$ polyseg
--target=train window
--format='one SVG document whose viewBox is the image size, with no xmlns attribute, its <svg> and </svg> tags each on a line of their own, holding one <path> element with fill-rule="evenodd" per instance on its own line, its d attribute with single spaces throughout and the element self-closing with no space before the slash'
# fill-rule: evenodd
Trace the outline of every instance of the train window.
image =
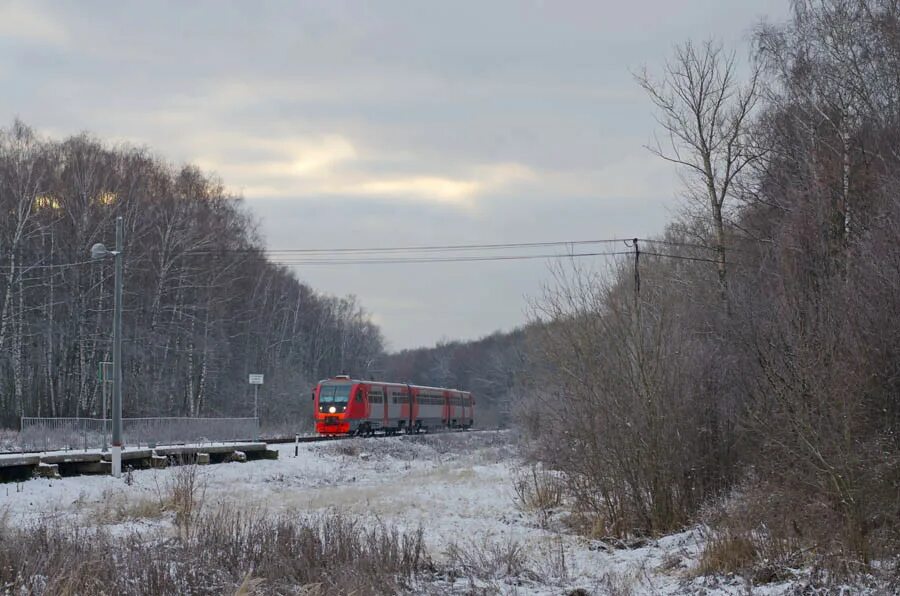
<svg viewBox="0 0 900 596">
<path fill-rule="evenodd" d="M 319 403 L 324 404 L 347 405 L 350 395 L 350 391 L 353 385 L 345 384 L 338 385 L 322 385 L 320 390 Z"/>
<path fill-rule="evenodd" d="M 379 388 L 370 388 L 369 393 L 369 399 L 370 403 L 383 403 L 383 391 Z"/>
</svg>

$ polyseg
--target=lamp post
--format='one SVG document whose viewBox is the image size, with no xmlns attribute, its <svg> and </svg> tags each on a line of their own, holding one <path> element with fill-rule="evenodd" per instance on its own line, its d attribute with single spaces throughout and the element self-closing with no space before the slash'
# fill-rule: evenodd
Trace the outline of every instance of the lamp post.
<svg viewBox="0 0 900 596">
<path fill-rule="evenodd" d="M 112 256 L 115 260 L 113 342 L 113 376 L 112 425 L 111 466 L 113 477 L 121 477 L 122 431 L 122 302 L 123 270 L 123 216 L 118 216 L 116 220 L 116 251 L 110 251 L 101 243 L 94 244 L 91 248 L 91 257 L 96 260 Z"/>
</svg>

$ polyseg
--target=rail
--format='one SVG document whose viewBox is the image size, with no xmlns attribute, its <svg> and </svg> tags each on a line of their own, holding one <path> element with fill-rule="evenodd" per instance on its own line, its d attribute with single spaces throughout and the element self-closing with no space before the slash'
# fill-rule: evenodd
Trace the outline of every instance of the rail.
<svg viewBox="0 0 900 596">
<path fill-rule="evenodd" d="M 258 440 L 267 444 L 322 442 L 358 438 L 350 435 L 333 436 L 325 435 L 290 435 L 272 436 L 260 438 L 255 434 L 237 439 L 223 440 L 218 442 L 244 442 L 254 440 Z M 26 448 L 25 445 L 20 443 L 15 450 L 0 450 L 0 455 L 9 454 L 37 453 L 48 450 L 42 447 L 36 448 Z M 475 433 L 503 430 L 499 428 L 473 428 L 465 431 Z M 396 435 L 376 435 L 371 438 L 383 438 Z M 79 449 L 82 447 L 63 447 L 58 449 Z M 446 432 L 463 432 L 461 431 L 443 431 Z M 201 440 L 196 442 L 200 443 L 208 441 Z M 160 442 L 155 445 L 162 445 Z"/>
</svg>

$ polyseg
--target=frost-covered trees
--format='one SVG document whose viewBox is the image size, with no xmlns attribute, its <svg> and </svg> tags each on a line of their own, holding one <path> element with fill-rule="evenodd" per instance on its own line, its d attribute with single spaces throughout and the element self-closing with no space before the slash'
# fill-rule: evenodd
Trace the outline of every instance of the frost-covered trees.
<svg viewBox="0 0 900 596">
<path fill-rule="evenodd" d="M 743 543 L 751 564 L 789 563 L 802 553 L 835 570 L 873 569 L 869 563 L 895 559 L 900 539 L 896 486 L 900 486 L 900 235 L 900 8 L 895 0 L 796 0 L 791 21 L 758 29 L 754 58 L 760 69 L 747 75 L 760 93 L 756 118 L 744 120 L 739 145 L 750 148 L 730 213 L 709 209 L 706 221 L 689 218 L 675 223 L 649 252 L 667 256 L 642 256 L 640 292 L 635 291 L 632 263 L 622 262 L 608 277 L 568 271 L 541 301 L 528 397 L 518 409 L 535 442 L 534 456 L 568 475 L 571 494 L 599 533 L 644 534 L 665 533 L 700 515 L 703 504 L 725 503 L 727 526 L 716 544 Z M 717 102 L 704 103 L 693 90 L 697 81 L 710 90 L 725 90 L 727 78 L 706 63 L 721 56 L 708 45 L 702 52 L 681 47 L 668 68 L 673 80 L 662 87 L 647 85 L 677 152 L 665 155 L 721 191 L 730 170 L 726 159 L 709 178 L 700 127 L 729 121 L 716 116 Z M 736 82 L 731 85 L 739 114 L 745 104 Z M 722 255 L 727 259 L 727 284 L 723 284 Z M 730 308 L 718 308 L 723 290 Z"/>
<path fill-rule="evenodd" d="M 97 241 L 113 246 L 115 217 L 123 215 L 126 229 L 124 349 L 126 415 L 246 415 L 253 411 L 245 377 L 248 372 L 266 372 L 264 416 L 306 415 L 308 384 L 343 368 L 355 369 L 382 351 L 382 335 L 355 300 L 321 296 L 300 281 L 287 269 L 267 261 L 252 218 L 238 197 L 229 194 L 220 183 L 191 166 L 176 170 L 140 149 L 107 146 L 84 134 L 59 142 L 43 139 L 19 121 L 0 131 L 0 315 L 0 425 L 16 426 L 19 415 L 92 416 L 101 412 L 97 364 L 110 358 L 113 272 L 110 263 L 89 261 L 88 248 Z"/>
</svg>

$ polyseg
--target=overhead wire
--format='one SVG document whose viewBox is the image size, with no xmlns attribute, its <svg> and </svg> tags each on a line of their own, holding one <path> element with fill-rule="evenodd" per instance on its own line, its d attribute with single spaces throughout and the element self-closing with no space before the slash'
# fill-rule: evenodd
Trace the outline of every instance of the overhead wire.
<svg viewBox="0 0 900 596">
<path fill-rule="evenodd" d="M 254 252 L 264 254 L 269 262 L 285 265 L 365 265 L 508 261 L 632 255 L 631 251 L 618 250 L 575 252 L 574 247 L 624 242 L 628 247 L 634 239 L 620 238 L 534 242 L 378 247 L 322 248 L 293 248 L 264 250 L 256 249 L 228 249 L 221 251 L 188 251 L 182 256 L 205 256 Z M 569 247 L 568 252 L 532 254 L 451 254 L 475 251 L 500 251 L 551 247 Z M 65 269 L 95 262 L 90 260 L 67 263 L 18 265 L 17 269 L 26 271 L 49 269 Z M 715 263 L 714 259 L 692 256 L 671 254 L 659 251 L 642 251 L 646 256 Z M 641 243 L 710 250 L 714 247 L 682 242 L 636 238 Z M 9 271 L 10 265 L 2 264 L 0 271 Z"/>
<path fill-rule="evenodd" d="M 534 242 L 502 243 L 463 244 L 451 245 L 421 245 L 385 247 L 350 247 L 328 248 L 286 248 L 260 249 L 251 248 L 243 249 L 225 249 L 217 253 L 263 252 L 268 255 L 279 254 L 314 254 L 381 253 L 414 252 L 441 252 L 483 250 L 501 250 L 559 246 L 575 246 L 621 242 L 622 238 L 607 239 L 573 240 Z M 213 251 L 195 251 L 191 254 L 218 254 Z"/>
<path fill-rule="evenodd" d="M 407 257 L 385 258 L 335 259 L 322 258 L 318 259 L 287 258 L 271 260 L 275 263 L 289 265 L 314 265 L 318 264 L 329 265 L 393 264 L 398 263 L 430 263 L 500 261 L 563 258 L 573 258 L 593 256 L 609 256 L 628 255 L 633 253 L 626 251 L 606 251 L 604 252 L 568 253 L 525 255 L 460 256 L 436 257 Z"/>
</svg>

